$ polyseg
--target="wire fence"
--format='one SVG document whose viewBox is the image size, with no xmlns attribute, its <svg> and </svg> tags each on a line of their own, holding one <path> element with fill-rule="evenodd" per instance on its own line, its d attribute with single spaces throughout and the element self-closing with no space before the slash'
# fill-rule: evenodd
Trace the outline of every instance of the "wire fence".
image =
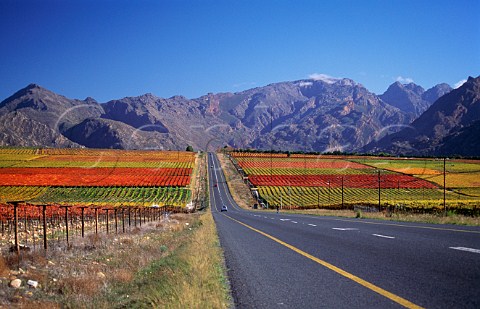
<svg viewBox="0 0 480 309">
<path fill-rule="evenodd" d="M 2 248 L 9 251 L 18 253 L 22 251 L 68 249 L 71 243 L 77 238 L 83 238 L 89 235 L 130 233 L 148 223 L 163 220 L 168 217 L 170 213 L 187 212 L 185 207 L 166 206 L 158 207 L 99 207 L 77 206 L 37 205 L 20 202 L 13 202 L 0 205 L 1 242 Z"/>
</svg>

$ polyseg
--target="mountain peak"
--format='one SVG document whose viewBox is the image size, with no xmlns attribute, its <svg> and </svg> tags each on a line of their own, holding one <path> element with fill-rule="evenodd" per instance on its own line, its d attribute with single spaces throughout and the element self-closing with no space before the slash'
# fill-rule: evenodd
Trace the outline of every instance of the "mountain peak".
<svg viewBox="0 0 480 309">
<path fill-rule="evenodd" d="M 383 139 L 364 148 L 367 152 L 371 149 L 380 149 L 387 152 L 400 153 L 410 155 L 434 155 L 438 154 L 447 155 L 478 155 L 477 139 L 478 135 L 480 108 L 480 77 L 474 78 L 470 77 L 467 82 L 460 87 L 447 93 L 439 98 L 419 117 L 406 129 L 399 132 L 384 137 Z M 445 87 L 452 88 L 449 86 L 441 83 L 433 88 L 441 89 Z"/>
<path fill-rule="evenodd" d="M 29 85 L 24 88 L 25 89 L 27 90 L 37 88 L 39 89 L 42 88 L 40 85 L 34 83 L 30 83 Z"/>
<path fill-rule="evenodd" d="M 38 91 L 43 89 L 45 88 L 43 88 L 37 84 L 33 83 L 32 83 L 19 90 L 9 97 L 4 100 L 0 103 L 0 107 L 4 107 L 6 103 L 20 98 Z"/>
<path fill-rule="evenodd" d="M 440 83 L 442 84 L 438 84 L 424 92 L 422 95 L 422 98 L 427 101 L 431 103 L 435 102 L 438 99 L 452 90 L 451 86 L 445 83 Z"/>
<path fill-rule="evenodd" d="M 397 81 L 392 84 L 389 87 L 380 97 L 383 101 L 393 106 L 398 108 L 404 112 L 413 114 L 417 117 L 424 111 L 428 108 L 429 105 L 428 102 L 423 102 L 422 95 L 425 91 L 422 87 L 417 85 L 413 83 L 403 84 Z"/>
<path fill-rule="evenodd" d="M 469 76 L 466 83 L 464 83 L 464 85 L 468 83 L 469 84 L 480 84 L 480 76 L 476 77 L 476 78 Z"/>
</svg>

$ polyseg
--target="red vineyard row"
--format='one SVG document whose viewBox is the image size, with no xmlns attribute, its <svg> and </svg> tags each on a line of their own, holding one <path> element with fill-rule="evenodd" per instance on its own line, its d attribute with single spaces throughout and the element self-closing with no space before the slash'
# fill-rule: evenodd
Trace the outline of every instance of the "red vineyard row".
<svg viewBox="0 0 480 309">
<path fill-rule="evenodd" d="M 371 169 L 371 167 L 358 163 L 338 160 L 340 161 L 308 161 L 304 162 L 298 161 L 275 161 L 270 162 L 266 161 L 239 161 L 239 166 L 243 168 L 309 168 L 332 169 Z"/>
<path fill-rule="evenodd" d="M 249 176 L 249 179 L 254 186 L 293 186 L 316 187 L 326 187 L 337 188 L 342 186 L 350 188 L 379 188 L 387 189 L 394 188 L 408 188 L 415 189 L 422 188 L 435 189 L 439 187 L 427 181 L 421 179 L 406 175 L 385 174 L 378 177 L 378 175 L 354 175 L 306 175 L 302 176 L 298 175 L 255 175 Z"/>
<path fill-rule="evenodd" d="M 138 168 L 4 168 L 0 170 L 0 185 L 17 186 L 187 186 L 190 182 L 192 168 L 162 168 L 158 169 Z"/>
</svg>

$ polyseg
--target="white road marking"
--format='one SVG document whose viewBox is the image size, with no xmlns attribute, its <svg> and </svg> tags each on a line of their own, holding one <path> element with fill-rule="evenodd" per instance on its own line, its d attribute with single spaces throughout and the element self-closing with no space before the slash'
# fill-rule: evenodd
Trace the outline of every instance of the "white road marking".
<svg viewBox="0 0 480 309">
<path fill-rule="evenodd" d="M 270 219 L 274 220 L 276 219 L 271 217 Z"/>
<path fill-rule="evenodd" d="M 344 231 L 348 231 L 359 230 L 356 228 L 331 228 L 334 230 Z"/>
<path fill-rule="evenodd" d="M 465 247 L 448 247 L 451 249 L 457 250 L 470 252 L 475 253 L 479 253 L 480 255 L 480 249 L 469 248 Z"/>
<path fill-rule="evenodd" d="M 310 226 L 316 227 L 318 225 L 312 224 L 307 224 Z"/>
<path fill-rule="evenodd" d="M 279 219 L 282 221 L 289 221 L 291 219 Z"/>
<path fill-rule="evenodd" d="M 293 221 L 290 222 L 293 223 L 297 224 L 299 222 Z"/>
<path fill-rule="evenodd" d="M 382 235 L 378 234 L 371 234 L 374 236 L 384 238 L 391 239 L 395 239 L 395 237 L 391 236 Z"/>
</svg>

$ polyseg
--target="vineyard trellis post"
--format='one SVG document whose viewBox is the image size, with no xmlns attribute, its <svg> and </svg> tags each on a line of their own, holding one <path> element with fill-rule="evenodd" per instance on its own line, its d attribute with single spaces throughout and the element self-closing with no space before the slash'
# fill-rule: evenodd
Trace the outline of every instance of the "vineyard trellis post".
<svg viewBox="0 0 480 309">
<path fill-rule="evenodd" d="M 84 234 L 85 224 L 84 214 L 85 208 L 86 208 L 88 207 L 84 206 L 79 208 L 81 208 L 81 232 L 82 238 L 84 238 Z"/>
<path fill-rule="evenodd" d="M 117 208 L 114 208 L 114 212 L 115 228 L 115 234 L 119 233 L 118 232 L 117 225 Z"/>
<path fill-rule="evenodd" d="M 65 209 L 65 225 L 66 233 L 66 237 L 67 247 L 69 244 L 69 233 L 68 216 L 68 208 L 72 206 L 62 206 L 60 207 Z"/>
<path fill-rule="evenodd" d="M 27 222 L 28 224 L 27 215 L 27 209 L 25 205 L 24 207 L 24 224 L 25 240 L 25 244 L 27 247 L 28 243 L 28 231 Z"/>
<path fill-rule="evenodd" d="M 122 230 L 124 234 L 125 232 L 125 209 L 126 208 L 122 207 Z"/>
<path fill-rule="evenodd" d="M 98 208 L 95 207 L 94 209 L 95 215 L 95 234 L 98 234 Z"/>
<path fill-rule="evenodd" d="M 46 210 L 47 206 L 45 203 L 43 206 L 42 204 L 42 208 L 43 226 L 43 232 L 44 250 L 46 251 L 48 247 L 47 240 L 47 227 Z"/>
<path fill-rule="evenodd" d="M 137 213 L 138 209 L 136 206 L 134 209 L 134 227 L 138 226 L 137 225 Z"/>
<path fill-rule="evenodd" d="M 109 234 L 109 209 L 107 208 L 103 209 L 106 211 L 106 233 Z"/>
<path fill-rule="evenodd" d="M 14 249 L 17 254 L 19 254 L 20 250 L 19 244 L 18 233 L 18 204 L 23 203 L 25 202 L 23 201 L 11 201 L 6 203 L 11 204 L 12 204 L 14 208 Z"/>
</svg>

